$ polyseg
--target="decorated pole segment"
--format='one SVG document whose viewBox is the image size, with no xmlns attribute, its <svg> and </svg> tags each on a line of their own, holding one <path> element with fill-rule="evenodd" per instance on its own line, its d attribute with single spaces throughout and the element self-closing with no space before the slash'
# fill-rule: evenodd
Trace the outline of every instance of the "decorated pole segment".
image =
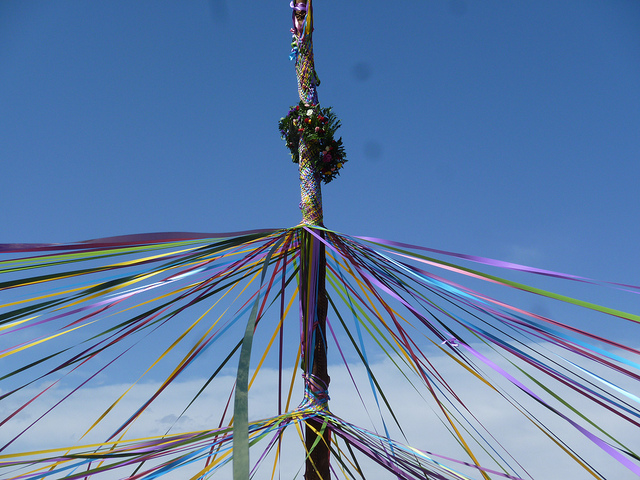
<svg viewBox="0 0 640 480">
<path fill-rule="evenodd" d="M 328 183 L 338 176 L 346 160 L 341 138 L 335 139 L 334 136 L 340 124 L 330 108 L 321 108 L 318 102 L 317 87 L 320 83 L 314 65 L 312 36 L 313 24 L 311 1 L 301 0 L 299 3 L 290 3 L 293 9 L 292 50 L 290 57 L 295 63 L 299 97 L 300 101 L 298 105 L 291 107 L 286 117 L 281 118 L 279 123 L 280 133 L 291 153 L 292 161 L 299 164 L 301 195 L 302 224 L 314 226 L 323 226 L 321 182 Z"/>
<path fill-rule="evenodd" d="M 318 104 L 317 88 L 318 78 L 315 71 L 312 36 L 313 28 L 313 19 L 312 4 L 306 0 L 300 0 L 298 4 L 293 0 L 291 4 L 293 12 L 292 44 L 300 102 L 304 121 L 313 115 L 305 116 L 309 112 L 314 112 Z M 301 139 L 299 143 L 299 170 L 300 174 L 302 223 L 313 225 L 323 225 L 322 197 L 320 175 L 316 168 L 314 154 L 318 155 L 303 137 L 304 126 L 302 126 Z M 306 112 L 304 107 L 308 107 Z"/>
</svg>

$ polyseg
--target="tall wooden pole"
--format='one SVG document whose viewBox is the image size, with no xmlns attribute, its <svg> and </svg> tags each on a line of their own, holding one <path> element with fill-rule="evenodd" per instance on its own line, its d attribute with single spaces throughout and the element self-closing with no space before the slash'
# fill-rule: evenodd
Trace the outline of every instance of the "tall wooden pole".
<svg viewBox="0 0 640 480">
<path fill-rule="evenodd" d="M 302 322 L 303 328 L 301 333 L 304 355 L 303 364 L 307 402 L 313 409 L 326 409 L 328 400 L 328 388 L 330 380 L 327 369 L 326 321 L 328 305 L 325 287 L 326 258 L 324 243 L 303 230 L 301 254 L 302 261 L 301 276 Z M 298 89 L 300 100 L 305 106 L 314 107 L 318 104 L 317 89 L 317 77 L 314 66 L 312 37 L 313 25 L 313 16 L 311 0 L 300 0 L 293 4 L 293 43 Z M 299 146 L 299 165 L 301 188 L 301 197 L 302 223 L 311 226 L 323 226 L 323 221 L 321 185 L 321 177 L 316 168 L 313 156 L 319 154 L 301 136 Z M 323 429 L 322 418 L 312 415 L 306 422 L 305 433 L 305 443 L 308 454 L 306 461 L 305 480 L 330 480 L 330 432 L 328 428 Z M 316 230 L 321 237 L 323 232 Z"/>
</svg>

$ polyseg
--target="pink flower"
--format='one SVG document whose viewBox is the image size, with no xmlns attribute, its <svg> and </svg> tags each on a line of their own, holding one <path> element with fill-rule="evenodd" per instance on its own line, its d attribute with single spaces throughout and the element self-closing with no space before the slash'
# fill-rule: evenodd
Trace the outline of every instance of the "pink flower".
<svg viewBox="0 0 640 480">
<path fill-rule="evenodd" d="M 327 153 L 324 154 L 323 159 L 324 162 L 327 163 L 331 162 L 332 158 L 331 154 L 327 152 Z"/>
</svg>

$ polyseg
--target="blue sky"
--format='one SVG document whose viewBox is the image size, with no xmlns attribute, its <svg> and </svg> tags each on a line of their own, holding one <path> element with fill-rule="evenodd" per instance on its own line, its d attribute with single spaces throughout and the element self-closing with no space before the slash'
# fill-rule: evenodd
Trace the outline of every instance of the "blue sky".
<svg viewBox="0 0 640 480">
<path fill-rule="evenodd" d="M 409 2 L 317 2 L 315 43 L 321 105 L 332 106 L 343 122 L 342 132 L 349 160 L 340 178 L 324 188 L 325 225 L 338 231 L 389 238 L 451 250 L 500 258 L 606 279 L 636 282 L 640 209 L 636 191 L 640 170 L 640 4 L 633 0 L 538 2 L 413 0 Z M 293 66 L 288 60 L 290 17 L 287 1 L 245 4 L 215 0 L 180 2 L 1 2 L 0 9 L 0 139 L 4 169 L 0 182 L 2 242 L 62 242 L 137 232 L 178 231 L 218 232 L 297 224 L 300 217 L 297 171 L 277 133 L 277 121 L 297 99 Z"/>
</svg>

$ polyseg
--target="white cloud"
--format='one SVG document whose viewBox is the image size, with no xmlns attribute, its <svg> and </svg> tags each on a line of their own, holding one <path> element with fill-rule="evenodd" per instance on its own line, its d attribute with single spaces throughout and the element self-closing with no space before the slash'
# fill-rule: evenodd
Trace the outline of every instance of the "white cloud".
<svg viewBox="0 0 640 480">
<path fill-rule="evenodd" d="M 470 380 L 460 367 L 443 358 L 430 358 L 440 373 L 486 427 L 536 479 L 557 480 L 592 478 L 510 405 L 477 380 Z M 173 424 L 172 432 L 200 430 L 217 427 L 233 383 L 233 377 L 227 375 L 217 379 L 182 417 L 177 417 L 205 380 L 199 378 L 177 382 L 164 392 L 136 422 L 127 434 L 129 438 L 163 435 Z M 440 420 L 443 416 L 425 388 L 413 379 L 424 399 L 411 386 L 387 360 L 371 366 L 396 414 L 410 444 L 417 448 L 466 461 L 470 461 Z M 75 444 L 88 427 L 129 386 L 122 383 L 83 388 L 9 448 L 12 452 Z M 369 412 L 363 408 L 345 367 L 331 366 L 331 409 L 336 415 L 353 424 L 383 432 L 365 369 L 358 365 L 350 369 Z M 637 478 L 634 474 L 619 464 L 573 428 L 529 400 L 526 404 L 536 417 L 549 426 L 586 458 L 607 478 L 626 479 Z M 100 442 L 157 389 L 158 383 L 149 382 L 137 386 L 120 403 L 81 443 Z M 277 396 L 277 371 L 264 368 L 252 389 L 250 400 L 250 416 L 254 419 L 263 418 L 276 414 Z M 567 389 L 557 390 L 590 418 L 604 426 L 615 436 L 632 448 L 637 445 L 637 429 L 609 415 L 604 417 L 600 408 L 569 393 Z M 51 396 L 39 400 L 2 428 L 2 439 L 10 438 L 31 423 L 52 398 L 67 393 L 59 387 Z M 281 478 L 293 478 L 301 467 L 303 455 L 295 430 L 291 429 L 283 451 Z M 34 388 L 7 399 L 0 404 L 3 416 L 35 393 Z M 362 464 L 376 472 L 371 478 L 383 480 L 396 478 L 363 459 Z M 398 441 L 404 441 L 379 398 L 389 430 Z M 476 444 L 471 447 L 485 465 L 495 469 Z M 187 478 L 186 472 L 197 470 L 194 465 L 164 478 Z M 299 380 L 291 407 L 297 405 L 301 396 Z M 213 477 L 223 479 L 231 478 L 230 467 Z M 510 393 L 518 393 L 502 380 L 494 378 L 495 382 L 509 389 Z M 269 467 L 255 478 L 270 478 Z M 252 459 L 259 455 L 259 447 L 252 449 Z M 286 383 L 291 377 L 290 370 L 284 377 Z"/>
</svg>

